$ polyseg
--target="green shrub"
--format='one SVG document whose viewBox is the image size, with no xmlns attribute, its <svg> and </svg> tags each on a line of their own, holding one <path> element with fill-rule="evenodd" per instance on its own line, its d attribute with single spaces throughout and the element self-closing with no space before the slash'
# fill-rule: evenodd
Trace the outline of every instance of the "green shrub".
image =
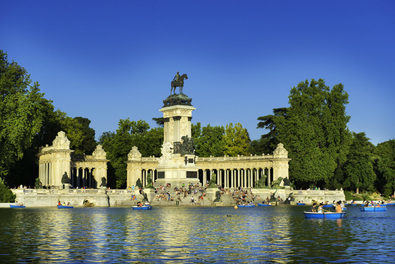
<svg viewBox="0 0 395 264">
<path fill-rule="evenodd" d="M 0 202 L 6 203 L 9 202 L 14 202 L 16 197 L 12 192 L 5 184 L 1 178 L 0 179 Z"/>
<path fill-rule="evenodd" d="M 38 176 L 35 181 L 35 189 L 41 189 L 42 188 L 42 184 Z"/>
</svg>

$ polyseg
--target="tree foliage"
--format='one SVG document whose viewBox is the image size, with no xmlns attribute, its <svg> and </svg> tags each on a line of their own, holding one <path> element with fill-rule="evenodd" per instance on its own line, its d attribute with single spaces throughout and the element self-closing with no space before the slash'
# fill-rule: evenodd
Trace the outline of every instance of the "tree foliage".
<svg viewBox="0 0 395 264">
<path fill-rule="evenodd" d="M 244 155 L 248 155 L 251 153 L 249 152 L 250 146 L 250 140 L 249 135 L 247 129 L 243 128 L 241 124 L 237 122 L 233 127 L 233 124 L 231 123 L 227 125 L 225 129 L 225 133 L 223 138 L 225 143 L 225 148 L 224 152 L 225 154 L 231 156 Z"/>
<path fill-rule="evenodd" d="M 225 143 L 223 139 L 225 131 L 224 126 L 212 126 L 209 124 L 205 127 L 201 128 L 201 123 L 197 123 L 196 125 L 192 124 L 192 137 L 194 141 L 195 147 L 195 154 L 198 156 L 205 157 L 214 156 L 216 157 L 224 155 Z"/>
<path fill-rule="evenodd" d="M 72 118 L 68 117 L 65 113 L 55 109 L 51 101 L 44 98 L 44 94 L 40 92 L 38 83 L 32 81 L 26 70 L 15 62 L 9 62 L 6 53 L 0 50 L 0 165 L 0 175 L 6 182 L 8 186 L 16 186 L 21 185 L 34 186 L 38 173 L 37 159 L 36 155 L 40 147 L 52 143 L 57 134 L 60 130 L 64 130 L 71 142 L 71 148 L 75 147 L 76 153 L 88 152 L 92 152 L 96 144 L 94 137 L 95 133 L 93 129 L 89 128 L 89 119 L 80 117 Z"/>
<path fill-rule="evenodd" d="M 270 131 L 261 137 L 267 141 L 266 148 L 272 149 L 277 142 L 282 142 L 289 152 L 290 162 L 290 177 L 298 187 L 306 188 L 312 185 L 324 187 L 333 186 L 333 174 L 338 165 L 345 161 L 351 136 L 347 128 L 347 124 L 349 119 L 345 112 L 345 106 L 348 102 L 348 95 L 344 90 L 342 84 L 337 84 L 331 90 L 322 79 L 314 80 L 302 82 L 291 89 L 289 97 L 290 108 L 280 108 L 274 109 L 274 114 L 258 118 L 261 122 L 257 125 Z"/>
<path fill-rule="evenodd" d="M 0 203 L 14 202 L 16 197 L 12 192 L 4 183 L 2 179 L 0 177 Z"/>
<path fill-rule="evenodd" d="M 261 128 L 269 131 L 265 134 L 263 134 L 259 140 L 253 140 L 251 143 L 251 153 L 261 155 L 264 153 L 272 153 L 276 147 L 279 142 L 278 136 L 278 132 L 276 127 L 275 118 L 277 122 L 282 121 L 278 119 L 286 118 L 286 114 L 287 108 L 273 108 L 273 115 L 269 115 L 258 117 L 259 122 L 258 123 L 257 128 Z"/>
<path fill-rule="evenodd" d="M 151 129 L 147 122 L 141 120 L 137 121 L 131 121 L 129 119 L 121 119 L 118 124 L 118 129 L 114 132 L 107 132 L 103 133 L 100 139 L 100 142 L 107 153 L 107 157 L 110 161 L 108 173 L 109 182 L 108 183 L 111 187 L 122 188 L 126 188 L 126 181 L 127 155 L 133 146 L 137 146 L 142 156 L 160 156 L 161 154 L 160 150 L 163 142 L 163 128 L 153 128 Z"/>
<path fill-rule="evenodd" d="M 9 62 L 6 53 L 0 50 L 0 148 L 0 176 L 4 178 L 8 175 L 11 168 L 24 157 L 25 151 L 32 147 L 35 138 L 40 132 L 45 122 L 45 115 L 48 109 L 53 109 L 51 102 L 44 98 L 42 93 L 40 93 L 38 82 L 32 83 L 30 76 L 24 68 L 20 66 L 15 62 Z"/>
<path fill-rule="evenodd" d="M 66 133 L 67 137 L 70 141 L 70 148 L 73 149 L 76 155 L 88 154 L 92 154 L 96 146 L 95 135 L 95 130 L 89 127 L 91 122 L 88 118 L 78 117 L 73 118 L 65 116 L 60 119 L 61 130 L 62 130 Z"/>
<path fill-rule="evenodd" d="M 395 188 L 395 140 L 393 139 L 381 143 L 376 146 L 374 152 L 375 156 L 374 165 L 374 170 L 376 174 L 377 178 L 376 186 L 378 190 L 386 196 L 390 196 L 394 194 Z"/>
<path fill-rule="evenodd" d="M 365 133 L 353 133 L 353 137 L 349 152 L 347 156 L 347 160 L 344 165 L 345 177 L 344 187 L 351 189 L 355 189 L 357 193 L 361 190 L 368 191 L 373 191 L 375 179 L 376 177 L 373 170 L 372 155 L 374 146 L 370 143 L 368 138 L 366 137 Z"/>
</svg>

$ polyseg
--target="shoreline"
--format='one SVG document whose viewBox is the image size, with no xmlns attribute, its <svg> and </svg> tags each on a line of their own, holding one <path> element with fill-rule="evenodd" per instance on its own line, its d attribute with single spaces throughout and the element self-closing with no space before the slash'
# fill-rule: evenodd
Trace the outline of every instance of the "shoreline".
<svg viewBox="0 0 395 264">
<path fill-rule="evenodd" d="M 207 207 L 234 206 L 237 202 L 232 198 L 232 194 L 236 190 L 229 189 L 225 189 L 220 196 L 219 202 L 215 202 L 219 191 L 222 192 L 217 188 L 206 188 L 203 199 L 199 199 L 199 194 L 195 193 L 189 194 L 180 198 L 174 195 L 170 198 L 172 201 L 162 198 L 152 189 L 144 189 L 141 195 L 138 190 L 118 189 L 35 189 L 11 189 L 16 196 L 16 201 L 28 207 L 56 207 L 58 201 L 77 207 L 83 207 L 83 202 L 86 200 L 94 204 L 94 207 L 126 207 L 136 205 L 139 200 L 142 203 L 145 195 L 152 206 L 170 206 L 181 207 L 185 206 L 196 207 Z M 300 201 L 310 205 L 312 201 L 323 202 L 344 201 L 345 198 L 343 190 L 303 190 L 281 189 L 246 189 L 253 197 L 253 202 L 257 204 L 274 197 L 279 200 L 286 201 L 290 196 L 294 197 L 292 203 L 296 203 Z M 196 204 L 191 204 L 191 198 L 193 198 Z M 175 204 L 178 198 L 179 205 Z"/>
</svg>

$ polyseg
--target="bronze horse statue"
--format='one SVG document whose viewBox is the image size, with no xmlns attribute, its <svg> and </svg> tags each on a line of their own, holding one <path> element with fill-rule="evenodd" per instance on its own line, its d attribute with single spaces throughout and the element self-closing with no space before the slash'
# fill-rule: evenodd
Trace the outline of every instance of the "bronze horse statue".
<svg viewBox="0 0 395 264">
<path fill-rule="evenodd" d="M 176 88 L 179 87 L 179 91 L 181 95 L 182 94 L 184 83 L 184 79 L 188 79 L 188 78 L 187 74 L 183 74 L 177 78 L 176 79 L 177 75 L 173 81 L 171 81 L 171 94 L 175 94 Z"/>
</svg>

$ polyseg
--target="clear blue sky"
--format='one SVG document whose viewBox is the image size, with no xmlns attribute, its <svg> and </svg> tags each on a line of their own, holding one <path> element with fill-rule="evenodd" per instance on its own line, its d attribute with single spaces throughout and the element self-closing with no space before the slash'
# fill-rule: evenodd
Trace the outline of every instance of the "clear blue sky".
<svg viewBox="0 0 395 264">
<path fill-rule="evenodd" d="M 82 116 L 90 119 L 98 137 L 105 131 L 115 131 L 119 119 L 129 117 L 133 120 L 144 119 L 154 126 L 151 118 L 162 116 L 158 110 L 170 92 L 170 82 L 176 72 L 187 73 L 190 78 L 185 83 L 184 92 L 193 99 L 192 103 L 197 108 L 193 115 L 193 122 L 216 125 L 239 122 L 248 129 L 251 139 L 258 139 L 264 131 L 256 128 L 258 116 L 271 114 L 273 108 L 288 106 L 289 89 L 299 82 L 311 78 L 322 78 L 331 86 L 341 81 L 349 95 L 347 113 L 352 116 L 348 127 L 355 132 L 365 132 L 374 144 L 395 138 L 395 102 L 395 1 L 300 1 L 145 1 L 4 1 L 1 6 L 0 25 L 0 48 L 6 51 L 9 56 L 27 69 L 33 80 L 38 81 L 47 98 L 53 100 L 55 106 L 72 117 Z"/>
</svg>

